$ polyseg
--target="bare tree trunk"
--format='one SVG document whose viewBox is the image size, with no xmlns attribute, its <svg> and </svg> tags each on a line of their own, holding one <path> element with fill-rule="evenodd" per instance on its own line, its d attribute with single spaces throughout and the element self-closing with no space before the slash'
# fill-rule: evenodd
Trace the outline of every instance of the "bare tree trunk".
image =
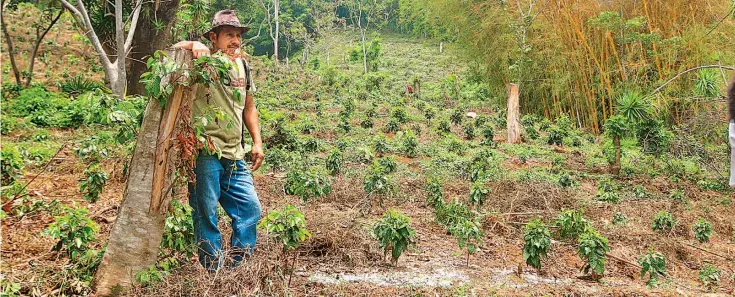
<svg viewBox="0 0 735 297">
<path fill-rule="evenodd" d="M 367 61 L 366 41 L 365 34 L 366 34 L 365 29 L 361 28 L 360 29 L 362 42 L 363 60 L 364 69 L 364 73 L 367 74 L 369 70 L 368 68 Z"/>
<path fill-rule="evenodd" d="M 53 20 L 46 29 L 41 33 L 39 32 L 39 28 L 36 28 L 36 39 L 30 55 L 28 70 L 29 75 L 26 79 L 25 86 L 27 89 L 30 85 L 33 77 L 34 69 L 35 59 L 37 55 L 38 49 L 41 43 L 45 36 L 56 23 L 59 19 L 65 10 L 62 6 L 57 16 Z"/>
<path fill-rule="evenodd" d="M 278 52 L 279 44 L 278 46 L 279 36 L 279 0 L 273 0 L 274 2 L 274 10 L 275 28 L 275 32 L 273 41 L 274 43 L 274 62 L 277 69 L 279 56 Z"/>
<path fill-rule="evenodd" d="M 520 143 L 521 141 L 519 114 L 519 94 L 518 85 L 513 83 L 508 84 L 507 123 L 507 131 L 508 135 L 507 142 L 511 144 Z"/>
<path fill-rule="evenodd" d="M 172 41 L 171 29 L 174 24 L 176 16 L 176 11 L 179 5 L 179 0 L 168 0 L 161 2 L 158 9 L 155 13 L 156 20 L 165 24 L 165 26 L 162 30 L 158 31 L 152 26 L 152 20 L 144 16 L 140 21 L 139 28 L 134 34 L 132 49 L 130 55 L 132 60 L 127 75 L 127 95 L 145 95 L 145 90 L 143 84 L 139 82 L 140 76 L 147 71 L 146 61 L 157 50 L 164 49 Z"/>
<path fill-rule="evenodd" d="M 15 58 L 15 52 L 13 44 L 9 34 L 7 30 L 7 26 L 5 22 L 5 14 L 4 16 L 6 1 L 2 0 L 2 2 L 0 5 L 0 20 L 6 44 L 7 44 L 10 61 L 16 81 L 16 85 L 21 85 L 21 75 L 16 63 Z"/>
</svg>

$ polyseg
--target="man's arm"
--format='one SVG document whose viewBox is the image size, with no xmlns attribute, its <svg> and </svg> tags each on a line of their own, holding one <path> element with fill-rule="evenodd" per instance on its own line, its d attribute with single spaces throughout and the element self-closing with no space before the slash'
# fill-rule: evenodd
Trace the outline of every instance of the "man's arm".
<svg viewBox="0 0 735 297">
<path fill-rule="evenodd" d="M 172 48 L 181 48 L 187 50 L 191 50 L 195 59 L 204 56 L 210 56 L 210 50 L 207 46 L 200 42 L 196 41 L 182 41 L 173 45 Z"/>
<path fill-rule="evenodd" d="M 252 151 L 251 149 L 253 163 L 251 171 L 257 170 L 261 165 L 264 158 L 264 153 L 260 130 L 258 113 L 251 93 L 247 93 L 245 103 L 245 107 L 243 113 L 243 121 L 250 134 L 253 141 Z"/>
</svg>

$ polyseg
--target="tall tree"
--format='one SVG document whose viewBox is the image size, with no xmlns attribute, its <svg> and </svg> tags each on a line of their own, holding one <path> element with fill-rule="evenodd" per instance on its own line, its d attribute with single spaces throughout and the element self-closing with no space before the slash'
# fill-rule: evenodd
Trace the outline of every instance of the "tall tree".
<svg viewBox="0 0 735 297">
<path fill-rule="evenodd" d="M 259 0 L 264 10 L 265 14 L 265 19 L 268 25 L 269 35 L 273 42 L 273 59 L 276 70 L 278 66 L 279 57 L 278 50 L 279 44 L 278 46 L 280 28 L 279 17 L 280 9 L 279 0 Z M 273 15 L 271 18 L 271 12 L 272 11 Z"/>
<path fill-rule="evenodd" d="M 129 24 L 125 24 L 123 17 L 123 13 L 124 5 L 122 0 L 115 0 L 114 8 L 115 24 L 115 42 L 116 48 L 114 51 L 114 61 L 111 60 L 92 24 L 92 21 L 85 5 L 82 0 L 70 0 L 76 1 L 75 5 L 66 0 L 60 0 L 64 7 L 72 12 L 77 24 L 82 28 L 94 47 L 99 57 L 111 89 L 116 96 L 123 98 L 125 94 L 127 81 L 126 74 L 125 60 L 131 49 L 142 5 L 142 0 L 136 0 L 131 15 L 128 16 Z M 125 32 L 126 25 L 130 28 Z"/>
<path fill-rule="evenodd" d="M 382 1 L 372 0 L 348 0 L 343 3 L 349 11 L 350 19 L 354 27 L 355 25 L 360 33 L 363 58 L 363 62 L 364 72 L 368 74 L 369 70 L 367 59 L 367 55 L 366 36 L 368 28 L 373 27 L 377 30 L 389 20 L 391 16 L 390 11 L 386 9 L 386 3 Z"/>
<path fill-rule="evenodd" d="M 140 75 L 147 71 L 146 62 L 149 57 L 157 50 L 163 49 L 172 42 L 173 35 L 172 28 L 173 27 L 180 1 L 178 0 L 165 0 L 143 5 L 139 27 L 134 34 L 132 47 L 130 55 L 131 59 L 127 81 L 128 89 L 126 94 L 132 94 L 143 95 L 145 91 L 143 84 L 139 82 Z"/>
</svg>

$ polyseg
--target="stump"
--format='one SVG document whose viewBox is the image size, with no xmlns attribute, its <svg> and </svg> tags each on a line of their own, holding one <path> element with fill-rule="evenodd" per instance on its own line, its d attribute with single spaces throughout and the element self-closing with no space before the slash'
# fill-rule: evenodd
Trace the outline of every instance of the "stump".
<svg viewBox="0 0 735 297">
<path fill-rule="evenodd" d="M 112 228 L 104 255 L 96 275 L 95 288 L 98 296 L 107 296 L 121 292 L 132 285 L 136 273 L 156 263 L 165 223 L 167 204 L 170 200 L 173 181 L 173 174 L 178 157 L 178 153 L 171 153 L 174 146 L 175 130 L 177 121 L 185 117 L 191 118 L 190 108 L 193 95 L 191 87 L 176 85 L 164 108 L 156 98 L 149 100 L 136 141 L 134 152 L 130 164 L 127 182 L 119 212 Z M 191 64 L 192 56 L 189 50 L 168 51 L 169 58 L 173 58 L 180 65 L 188 68 Z"/>
<path fill-rule="evenodd" d="M 508 86 L 507 118 L 507 131 L 508 133 L 507 142 L 512 144 L 515 143 L 520 143 L 521 141 L 520 121 L 519 119 L 520 115 L 519 110 L 519 94 L 518 85 L 511 82 Z"/>
</svg>

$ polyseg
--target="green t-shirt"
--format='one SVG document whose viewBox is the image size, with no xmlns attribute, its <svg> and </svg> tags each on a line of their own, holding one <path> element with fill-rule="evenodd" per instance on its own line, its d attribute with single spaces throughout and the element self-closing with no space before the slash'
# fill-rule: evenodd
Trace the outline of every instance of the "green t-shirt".
<svg viewBox="0 0 735 297">
<path fill-rule="evenodd" d="M 247 132 L 243 125 L 243 114 L 247 92 L 254 92 L 255 88 L 251 78 L 248 82 L 246 72 L 247 62 L 238 57 L 234 63 L 228 56 L 214 53 L 214 56 L 231 65 L 229 70 L 231 81 L 230 85 L 224 85 L 219 81 L 212 85 L 207 86 L 202 84 L 198 85 L 193 103 L 192 114 L 195 121 L 200 121 L 204 126 L 205 134 L 209 136 L 214 144 L 221 153 L 221 157 L 232 160 L 243 160 L 246 152 L 251 149 L 250 145 L 243 142 L 243 136 Z M 247 83 L 251 84 L 249 90 L 245 87 Z M 239 97 L 235 95 L 236 89 L 240 93 Z"/>
</svg>

